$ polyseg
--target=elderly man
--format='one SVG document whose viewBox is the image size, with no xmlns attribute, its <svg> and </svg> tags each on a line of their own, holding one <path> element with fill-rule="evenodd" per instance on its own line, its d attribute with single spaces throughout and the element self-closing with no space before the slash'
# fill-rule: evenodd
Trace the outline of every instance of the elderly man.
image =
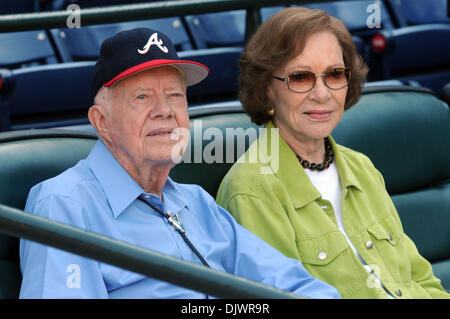
<svg viewBox="0 0 450 319">
<path fill-rule="evenodd" d="M 173 134 L 178 129 L 190 129 L 187 108 L 186 87 L 197 83 L 206 77 L 209 71 L 203 64 L 179 59 L 169 38 L 159 31 L 141 28 L 120 33 L 104 41 L 94 72 L 92 88 L 94 103 L 87 116 L 97 131 L 99 139 L 88 157 L 63 173 L 32 188 L 27 201 L 26 210 L 42 216 L 186 260 L 244 277 L 313 298 L 332 298 L 340 297 L 334 288 L 310 276 L 299 262 L 288 258 L 242 227 L 199 186 L 178 184 L 168 177 L 170 169 L 174 166 L 173 151 L 185 137 L 181 134 L 177 140 Z M 21 298 L 202 298 L 209 297 L 200 293 L 30 241 L 22 240 L 20 247 L 22 277 Z"/>
</svg>

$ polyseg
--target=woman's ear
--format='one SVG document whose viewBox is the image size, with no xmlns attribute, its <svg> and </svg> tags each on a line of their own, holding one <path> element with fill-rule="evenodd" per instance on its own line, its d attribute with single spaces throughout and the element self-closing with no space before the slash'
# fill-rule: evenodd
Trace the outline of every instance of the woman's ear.
<svg viewBox="0 0 450 319">
<path fill-rule="evenodd" d="M 111 142 L 110 133 L 107 119 L 108 111 L 104 105 L 95 104 L 89 108 L 88 114 L 88 118 L 93 127 L 96 129 L 97 133 L 102 140 L 106 140 L 107 142 Z"/>
<path fill-rule="evenodd" d="M 273 84 L 271 83 L 268 84 L 266 91 L 267 92 L 266 95 L 268 100 L 267 103 L 269 105 L 276 105 L 274 97 L 274 91 Z"/>
</svg>

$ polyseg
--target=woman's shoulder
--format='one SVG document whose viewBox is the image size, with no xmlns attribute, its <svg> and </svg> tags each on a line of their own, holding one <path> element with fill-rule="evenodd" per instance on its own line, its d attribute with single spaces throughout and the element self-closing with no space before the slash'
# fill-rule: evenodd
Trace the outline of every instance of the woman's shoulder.
<svg viewBox="0 0 450 319">
<path fill-rule="evenodd" d="M 361 182 L 365 180 L 373 182 L 375 180 L 382 180 L 382 176 L 369 157 L 365 154 L 342 145 L 336 144 L 337 148 L 338 155 L 337 156 L 341 158 L 341 164 L 339 165 L 340 169 L 345 169 L 343 170 L 350 171 Z"/>
<path fill-rule="evenodd" d="M 234 196 L 238 194 L 243 195 L 257 196 L 270 191 L 279 184 L 279 182 L 276 177 L 271 171 L 270 167 L 258 161 L 252 161 L 242 157 L 236 162 L 235 162 L 225 175 L 222 180 L 220 185 L 218 194 L 228 197 Z"/>
<path fill-rule="evenodd" d="M 336 144 L 337 148 L 337 150 L 346 161 L 350 164 L 352 163 L 372 167 L 370 168 L 374 167 L 373 163 L 372 162 L 368 156 L 361 152 L 357 151 L 345 146 L 338 144 Z"/>
</svg>

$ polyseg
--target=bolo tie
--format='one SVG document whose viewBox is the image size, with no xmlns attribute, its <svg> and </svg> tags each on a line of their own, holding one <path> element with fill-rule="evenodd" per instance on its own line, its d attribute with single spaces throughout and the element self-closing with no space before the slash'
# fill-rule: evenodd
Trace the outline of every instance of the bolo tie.
<svg viewBox="0 0 450 319">
<path fill-rule="evenodd" d="M 168 223 L 179 233 L 185 242 L 199 259 L 204 266 L 211 268 L 204 258 L 202 256 L 191 242 L 186 235 L 186 232 L 181 219 L 178 214 L 174 214 L 169 211 L 168 212 L 164 212 L 150 203 L 145 200 L 141 195 L 137 198 L 142 201 L 155 211 L 159 213 L 162 217 L 167 219 Z"/>
</svg>

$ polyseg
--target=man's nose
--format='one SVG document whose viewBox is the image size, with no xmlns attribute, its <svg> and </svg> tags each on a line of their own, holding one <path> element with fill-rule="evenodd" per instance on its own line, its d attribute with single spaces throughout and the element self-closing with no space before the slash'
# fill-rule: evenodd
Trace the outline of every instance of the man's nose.
<svg viewBox="0 0 450 319">
<path fill-rule="evenodd" d="M 151 112 L 151 117 L 154 118 L 158 118 L 169 119 L 173 117 L 174 116 L 174 112 L 170 104 L 164 96 L 160 96 L 156 100 Z"/>
</svg>

